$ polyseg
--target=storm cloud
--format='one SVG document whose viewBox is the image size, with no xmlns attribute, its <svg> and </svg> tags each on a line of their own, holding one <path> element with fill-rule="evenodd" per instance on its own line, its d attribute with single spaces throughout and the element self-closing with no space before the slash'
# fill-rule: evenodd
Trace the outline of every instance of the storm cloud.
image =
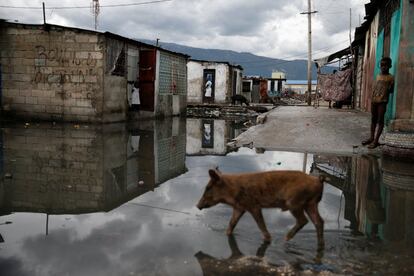
<svg viewBox="0 0 414 276">
<path fill-rule="evenodd" d="M 194 47 L 222 49 L 231 50 L 282 59 L 307 58 L 307 16 L 299 13 L 307 11 L 307 0 L 259 0 L 255 1 L 247 0 L 197 0 L 178 0 L 123 7 L 105 7 L 106 5 L 136 3 L 143 3 L 143 0 L 126 0 L 122 1 L 100 0 L 101 9 L 98 19 L 98 30 L 113 32 L 130 38 L 147 39 L 159 39 L 163 42 L 171 42 Z M 352 9 L 352 28 L 358 27 L 364 16 L 364 5 L 368 0 L 348 0 L 344 1 L 326 0 L 314 0 L 312 10 L 319 11 L 312 16 L 313 54 L 315 58 L 323 56 L 349 46 L 350 9 Z M 0 18 L 18 22 L 39 24 L 43 22 L 41 9 L 11 9 L 3 6 L 11 6 L 41 7 L 43 1 L 47 8 L 60 7 L 88 6 L 93 1 L 69 0 L 56 1 L 48 0 L 37 1 L 17 0 L 1 0 Z M 94 29 L 94 19 L 90 8 L 82 9 L 46 9 L 47 23 L 90 29 Z"/>
</svg>

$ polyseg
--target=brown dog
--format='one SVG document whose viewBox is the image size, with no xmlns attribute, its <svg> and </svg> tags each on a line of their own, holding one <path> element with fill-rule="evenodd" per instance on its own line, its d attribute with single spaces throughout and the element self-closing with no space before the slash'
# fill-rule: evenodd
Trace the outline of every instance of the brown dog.
<svg viewBox="0 0 414 276">
<path fill-rule="evenodd" d="M 308 175 L 299 171 L 273 171 L 252 173 L 234 174 L 223 174 L 217 170 L 209 170 L 210 180 L 207 185 L 204 193 L 197 206 L 200 210 L 204 208 L 208 208 L 220 203 L 224 203 L 233 206 L 233 214 L 227 230 L 227 235 L 231 234 L 242 215 L 247 211 L 252 215 L 263 234 L 265 241 L 271 241 L 271 236 L 266 227 L 262 213 L 262 208 L 280 208 L 284 211 L 289 210 L 296 219 L 296 223 L 286 236 L 286 240 L 292 239 L 295 235 L 308 221 L 303 211 L 305 211 L 315 226 L 317 231 L 317 235 L 319 248 L 324 247 L 323 230 L 324 223 L 318 212 L 318 204 L 322 197 L 324 176 L 317 177 Z"/>
</svg>

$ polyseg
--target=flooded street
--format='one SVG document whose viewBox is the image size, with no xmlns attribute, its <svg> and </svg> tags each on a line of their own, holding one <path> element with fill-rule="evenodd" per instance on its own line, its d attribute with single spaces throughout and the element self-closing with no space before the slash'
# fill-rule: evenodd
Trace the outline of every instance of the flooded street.
<svg viewBox="0 0 414 276">
<path fill-rule="evenodd" d="M 283 275 L 341 274 L 346 275 L 412 275 L 414 271 L 414 191 L 413 164 L 371 155 L 338 156 L 244 148 L 230 149 L 225 145 L 245 129 L 244 122 L 207 119 L 181 119 L 176 118 L 131 125 L 65 125 L 10 123 L 2 125 L 0 139 L 0 235 L 0 275 Z M 284 242 L 284 236 L 295 222 L 291 214 L 277 209 L 264 209 L 264 217 L 273 240 L 270 244 L 264 244 L 259 230 L 251 215 L 245 215 L 236 227 L 234 236 L 227 237 L 225 232 L 233 210 L 224 204 L 200 211 L 195 207 L 209 179 L 208 170 L 218 166 L 222 172 L 233 173 L 272 170 L 299 170 L 328 176 L 319 210 L 325 222 L 325 250 L 317 251 L 315 227 L 310 222 L 289 242 Z"/>
</svg>

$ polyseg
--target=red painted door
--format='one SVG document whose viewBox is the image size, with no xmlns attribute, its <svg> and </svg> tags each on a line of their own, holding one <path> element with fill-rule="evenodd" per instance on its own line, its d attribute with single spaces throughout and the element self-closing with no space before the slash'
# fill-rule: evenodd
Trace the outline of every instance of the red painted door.
<svg viewBox="0 0 414 276">
<path fill-rule="evenodd" d="M 152 49 L 150 50 L 140 50 L 139 59 L 139 81 L 141 106 L 141 110 L 150 111 L 154 111 L 155 88 L 154 81 L 155 83 L 156 65 L 156 49 Z"/>
</svg>

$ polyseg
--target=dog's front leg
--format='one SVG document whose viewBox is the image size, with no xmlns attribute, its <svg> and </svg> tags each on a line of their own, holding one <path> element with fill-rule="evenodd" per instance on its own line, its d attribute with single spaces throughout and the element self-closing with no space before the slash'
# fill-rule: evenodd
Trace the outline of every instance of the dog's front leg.
<svg viewBox="0 0 414 276">
<path fill-rule="evenodd" d="M 258 226 L 262 232 L 265 241 L 271 241 L 271 236 L 267 229 L 262 213 L 261 209 L 260 208 L 256 208 L 249 211 L 252 215 L 258 225 Z"/>
<path fill-rule="evenodd" d="M 231 235 L 232 234 L 234 229 L 242 215 L 245 213 L 245 210 L 241 210 L 236 208 L 233 208 L 233 212 L 232 217 L 229 224 L 228 228 L 226 232 L 227 235 Z"/>
</svg>

